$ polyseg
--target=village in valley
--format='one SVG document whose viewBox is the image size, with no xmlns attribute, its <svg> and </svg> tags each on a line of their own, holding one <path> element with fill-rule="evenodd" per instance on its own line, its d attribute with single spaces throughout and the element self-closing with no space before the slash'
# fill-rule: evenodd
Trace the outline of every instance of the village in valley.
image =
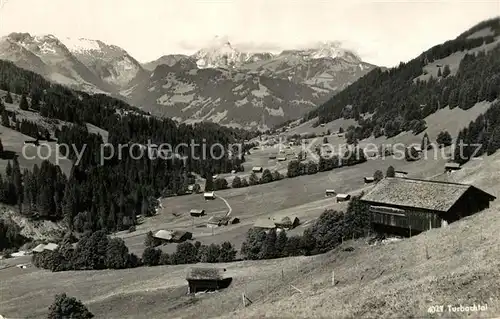
<svg viewBox="0 0 500 319">
<path fill-rule="evenodd" d="M 0 39 L 0 319 L 5 318 L 348 318 L 491 318 L 500 314 L 500 240 L 498 211 L 500 207 L 500 101 L 500 17 L 478 23 L 452 40 L 438 44 L 411 60 L 391 68 L 373 68 L 318 105 L 272 127 L 263 122 L 256 128 L 199 121 L 190 123 L 135 107 L 124 96 L 159 77 L 149 92 L 172 85 L 178 68 L 193 67 L 183 74 L 207 76 L 207 86 L 222 80 L 217 72 L 235 71 L 238 64 L 204 68 L 190 60 L 160 63 L 150 70 L 140 71 L 124 90 L 110 89 L 111 95 L 55 84 L 53 79 L 70 78 L 66 71 L 50 80 L 26 68 L 37 61 L 28 51 L 58 56 L 59 50 L 37 49 L 41 38 L 28 45 L 29 34 L 16 33 Z M 85 87 L 116 60 L 116 47 L 109 46 L 111 61 L 97 62 L 79 55 L 69 64 L 87 68 Z M 206 149 L 159 150 L 148 143 L 180 145 L 203 140 L 203 147 L 221 146 L 218 156 L 199 157 Z M 266 64 L 253 57 L 260 73 L 248 71 L 249 77 L 259 76 L 255 96 L 266 97 L 262 85 L 286 80 L 264 73 Z M 187 100 L 187 86 L 178 86 L 177 104 Z M 97 83 L 103 88 L 112 87 L 109 76 Z M 306 58 L 308 73 L 318 63 Z M 19 63 L 21 54 L 31 57 L 28 63 Z M 73 145 L 63 155 L 60 146 Z M 52 35 L 47 43 L 60 45 Z M 50 155 L 40 157 L 42 148 Z"/>
</svg>

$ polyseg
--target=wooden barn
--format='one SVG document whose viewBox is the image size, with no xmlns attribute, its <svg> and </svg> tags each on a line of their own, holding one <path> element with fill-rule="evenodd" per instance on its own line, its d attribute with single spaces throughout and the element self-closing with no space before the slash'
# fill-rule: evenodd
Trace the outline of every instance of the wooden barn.
<svg viewBox="0 0 500 319">
<path fill-rule="evenodd" d="M 449 172 L 461 169 L 461 165 L 458 163 L 454 163 L 450 162 L 445 164 L 445 172 Z"/>
<path fill-rule="evenodd" d="M 350 200 L 351 196 L 348 194 L 338 194 L 336 197 L 337 202 L 341 202 Z"/>
<path fill-rule="evenodd" d="M 411 236 L 430 229 L 445 226 L 455 221 L 478 212 L 489 207 L 489 202 L 495 199 L 495 197 L 471 185 L 427 180 L 392 178 L 384 178 L 369 192 L 360 199 L 368 205 L 371 213 L 371 222 L 375 229 L 380 232 L 407 236 Z"/>
<path fill-rule="evenodd" d="M 190 211 L 190 215 L 194 217 L 200 217 L 205 215 L 205 210 L 201 209 L 191 209 Z"/>
<path fill-rule="evenodd" d="M 336 195 L 336 194 L 335 190 L 331 189 L 326 189 L 325 192 L 325 196 L 332 196 Z"/>
<path fill-rule="evenodd" d="M 205 192 L 204 195 L 204 199 L 207 200 L 214 200 L 215 198 L 215 194 L 212 190 L 212 192 Z"/>
<path fill-rule="evenodd" d="M 178 231 L 160 230 L 154 234 L 153 237 L 159 241 L 161 243 L 168 243 L 172 242 L 177 243 L 192 239 L 192 234 L 191 232 L 183 231 Z"/>
<path fill-rule="evenodd" d="M 227 270 L 225 269 L 211 268 L 191 268 L 188 272 L 186 279 L 188 283 L 188 293 L 193 294 L 199 292 L 213 291 L 226 288 L 229 286 L 232 281 L 232 277 L 226 277 L 222 274 Z"/>
<path fill-rule="evenodd" d="M 263 169 L 262 167 L 258 166 L 252 168 L 252 172 L 257 173 L 262 173 Z"/>
</svg>

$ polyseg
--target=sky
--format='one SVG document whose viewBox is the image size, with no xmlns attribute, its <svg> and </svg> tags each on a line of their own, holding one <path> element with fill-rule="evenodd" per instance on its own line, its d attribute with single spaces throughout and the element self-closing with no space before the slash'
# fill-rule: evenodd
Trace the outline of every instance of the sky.
<svg viewBox="0 0 500 319">
<path fill-rule="evenodd" d="M 190 54 L 205 46 L 216 36 L 227 36 L 234 47 L 244 50 L 278 52 L 284 49 L 302 48 L 318 41 L 341 41 L 345 48 L 354 50 L 364 61 L 383 66 L 395 66 L 401 61 L 408 61 L 430 47 L 453 38 L 480 21 L 500 15 L 500 0 L 464 0 L 432 1 L 397 0 L 389 1 L 359 0 L 40 0 L 0 0 L 0 36 L 15 32 L 28 32 L 32 34 L 52 34 L 58 37 L 64 37 L 98 39 L 106 43 L 120 46 L 141 62 L 153 61 L 163 55 L 175 53 Z"/>
</svg>

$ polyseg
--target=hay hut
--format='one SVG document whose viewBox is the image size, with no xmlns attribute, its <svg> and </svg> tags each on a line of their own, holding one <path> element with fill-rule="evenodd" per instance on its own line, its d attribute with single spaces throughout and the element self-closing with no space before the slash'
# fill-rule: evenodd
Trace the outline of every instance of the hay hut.
<svg viewBox="0 0 500 319">
<path fill-rule="evenodd" d="M 186 276 L 186 280 L 188 281 L 188 292 L 190 294 L 202 291 L 213 291 L 226 288 L 229 286 L 232 281 L 232 277 L 224 277 L 223 273 L 227 269 L 211 268 L 190 268 Z"/>
</svg>

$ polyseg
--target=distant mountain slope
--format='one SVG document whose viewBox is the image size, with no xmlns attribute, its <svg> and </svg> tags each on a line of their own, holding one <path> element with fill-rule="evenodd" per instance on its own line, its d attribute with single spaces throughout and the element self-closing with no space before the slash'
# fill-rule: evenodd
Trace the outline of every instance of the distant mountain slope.
<svg viewBox="0 0 500 319">
<path fill-rule="evenodd" d="M 193 59 L 189 56 L 180 54 L 173 54 L 169 55 L 165 55 L 153 61 L 152 61 L 142 64 L 143 68 L 147 70 L 152 71 L 158 66 L 164 64 L 169 66 L 173 66 L 174 65 L 181 60 L 188 60 Z"/>
<path fill-rule="evenodd" d="M 15 62 L 18 66 L 23 67 L 38 73 L 51 80 L 74 88 L 78 88 L 96 92 L 109 90 L 108 86 L 69 51 L 67 47 L 58 39 L 52 35 L 32 36 L 27 33 L 11 33 L 10 35 L 0 38 L 0 58 Z"/>
<path fill-rule="evenodd" d="M 97 75 L 98 77 L 118 90 L 125 87 L 137 76 L 144 71 L 140 63 L 131 56 L 123 49 L 117 46 L 112 45 L 108 45 L 99 40 L 79 39 L 73 39 L 65 38 L 63 41 L 73 55 Z"/>
<path fill-rule="evenodd" d="M 179 54 L 163 56 L 156 60 L 142 65 L 122 48 L 98 40 L 65 38 L 61 40 L 52 35 L 33 36 L 27 33 L 13 33 L 0 39 L 0 58 L 12 61 L 17 65 L 40 74 L 52 81 L 90 93 L 103 93 L 123 99 L 159 116 L 173 117 L 180 121 L 207 121 L 250 128 L 259 126 L 264 129 L 290 119 L 299 117 L 372 70 L 375 66 L 364 62 L 354 53 L 341 47 L 340 42 L 324 42 L 310 48 L 298 50 L 288 50 L 276 55 L 268 52 L 246 52 L 233 47 L 226 38 L 217 38 L 210 44 L 189 56 Z"/>
<path fill-rule="evenodd" d="M 305 121 L 318 117 L 318 123 L 325 123 L 341 117 L 357 119 L 360 125 L 354 132 L 352 141 L 373 135 L 377 136 L 384 135 L 390 137 L 404 131 L 422 132 L 425 128 L 425 117 L 446 106 L 468 109 L 478 102 L 495 100 L 500 94 L 500 18 L 495 18 L 481 23 L 460 35 L 455 39 L 433 47 L 407 63 L 401 63 L 398 67 L 385 71 L 375 69 L 313 111 L 306 115 Z M 362 117 L 363 113 L 371 116 Z"/>
<path fill-rule="evenodd" d="M 279 123 L 286 117 L 300 116 L 305 110 L 312 109 L 315 105 L 314 101 L 320 101 L 323 96 L 308 86 L 301 84 L 295 84 L 287 80 L 221 69 L 200 69 L 193 67 L 183 68 L 180 62 L 172 67 L 161 65 L 156 68 L 151 76 L 124 93 L 135 104 L 141 104 L 145 110 L 150 111 L 154 114 L 170 116 L 179 120 L 198 121 L 210 121 L 222 124 L 247 127 L 266 126 Z"/>
<path fill-rule="evenodd" d="M 339 42 L 326 42 L 309 49 L 284 51 L 280 54 L 242 52 L 232 46 L 226 38 L 216 38 L 214 42 L 191 56 L 176 55 L 164 56 L 157 60 L 147 63 L 146 68 L 156 67 L 150 77 L 135 78 L 130 88 L 122 91 L 123 95 L 132 102 L 156 114 L 174 117 L 182 121 L 211 121 L 226 125 L 268 128 L 274 125 L 303 114 L 332 95 L 340 91 L 376 66 L 364 62 L 353 52 L 343 49 Z"/>
</svg>

